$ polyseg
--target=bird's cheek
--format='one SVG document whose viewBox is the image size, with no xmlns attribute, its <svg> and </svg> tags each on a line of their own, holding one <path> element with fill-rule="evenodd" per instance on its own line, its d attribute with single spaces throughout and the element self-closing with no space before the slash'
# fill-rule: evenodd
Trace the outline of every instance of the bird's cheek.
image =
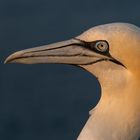
<svg viewBox="0 0 140 140">
<path fill-rule="evenodd" d="M 98 77 L 100 74 L 102 70 L 101 71 L 100 64 L 96 63 L 95 64 L 89 65 L 80 65 L 80 67 L 81 67 L 86 70 L 86 71 L 90 73 L 96 77 Z"/>
</svg>

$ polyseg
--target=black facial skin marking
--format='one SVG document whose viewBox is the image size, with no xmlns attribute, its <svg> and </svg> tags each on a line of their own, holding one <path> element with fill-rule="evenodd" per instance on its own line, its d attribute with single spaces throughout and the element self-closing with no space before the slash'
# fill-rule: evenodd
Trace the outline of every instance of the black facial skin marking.
<svg viewBox="0 0 140 140">
<path fill-rule="evenodd" d="M 98 62 L 105 61 L 110 61 L 114 63 L 122 66 L 126 68 L 125 65 L 124 65 L 120 62 L 114 58 L 113 58 L 109 52 L 109 43 L 105 40 L 99 40 L 88 42 L 81 40 L 77 38 L 73 38 L 76 40 L 80 41 L 83 47 L 84 47 L 90 50 L 103 55 L 110 57 L 110 59 L 103 59 L 93 62 L 94 63 L 93 64 Z M 101 41 L 106 43 L 108 45 L 108 49 L 104 52 L 102 52 L 98 50 L 93 46 L 97 44 L 95 43 L 101 42 Z M 92 64 L 92 63 L 87 63 L 89 64 L 85 64 L 87 65 Z"/>
<path fill-rule="evenodd" d="M 82 44 L 81 45 L 88 49 L 100 54 L 108 56 L 110 56 L 109 51 L 109 45 L 107 41 L 105 40 L 99 40 L 88 42 L 75 38 L 73 39 L 80 41 L 81 41 Z M 104 52 L 100 51 L 95 48 L 96 43 L 98 43 L 99 42 L 104 42 L 108 45 L 108 49 Z"/>
</svg>

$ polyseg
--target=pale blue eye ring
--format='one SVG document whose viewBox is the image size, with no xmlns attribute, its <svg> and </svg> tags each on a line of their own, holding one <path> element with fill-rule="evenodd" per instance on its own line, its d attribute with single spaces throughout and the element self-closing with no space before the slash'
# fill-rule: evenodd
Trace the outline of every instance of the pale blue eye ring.
<svg viewBox="0 0 140 140">
<path fill-rule="evenodd" d="M 107 52 L 109 50 L 109 46 L 107 42 L 103 41 L 100 41 L 95 44 L 95 49 L 100 52 Z"/>
</svg>

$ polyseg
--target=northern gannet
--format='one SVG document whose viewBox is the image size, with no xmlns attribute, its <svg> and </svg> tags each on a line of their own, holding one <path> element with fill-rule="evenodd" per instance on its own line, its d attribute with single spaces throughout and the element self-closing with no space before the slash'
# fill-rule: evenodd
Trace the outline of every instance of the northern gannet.
<svg viewBox="0 0 140 140">
<path fill-rule="evenodd" d="M 22 63 L 26 64 L 45 63 L 59 63 L 76 65 L 81 67 L 96 76 L 99 81 L 101 85 L 102 95 L 100 100 L 95 109 L 90 111 L 90 116 L 87 122 L 77 140 L 137 140 L 140 135 L 140 28 L 134 25 L 126 23 L 112 23 L 96 26 L 86 31 L 80 35 L 67 41 L 63 41 L 61 42 L 34 48 L 19 51 L 11 55 L 6 59 L 5 63 Z"/>
</svg>

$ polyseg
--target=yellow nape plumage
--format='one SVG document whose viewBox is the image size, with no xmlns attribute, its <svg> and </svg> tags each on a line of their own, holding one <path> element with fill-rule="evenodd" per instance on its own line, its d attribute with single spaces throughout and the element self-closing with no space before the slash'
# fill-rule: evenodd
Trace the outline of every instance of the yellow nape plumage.
<svg viewBox="0 0 140 140">
<path fill-rule="evenodd" d="M 78 138 L 78 140 L 137 140 L 140 135 L 140 58 L 140 28 L 137 27 L 131 24 L 123 23 L 112 23 L 110 24 L 100 25 L 92 28 L 79 36 L 69 40 L 49 45 L 45 45 L 40 47 L 33 48 L 20 51 L 13 54 L 6 59 L 5 63 L 22 63 L 26 64 L 45 63 L 60 63 L 77 65 L 83 68 L 91 73 L 97 77 L 101 85 L 102 91 L 102 95 L 101 99 L 98 104 L 94 110 L 90 112 L 90 117 Z"/>
</svg>

